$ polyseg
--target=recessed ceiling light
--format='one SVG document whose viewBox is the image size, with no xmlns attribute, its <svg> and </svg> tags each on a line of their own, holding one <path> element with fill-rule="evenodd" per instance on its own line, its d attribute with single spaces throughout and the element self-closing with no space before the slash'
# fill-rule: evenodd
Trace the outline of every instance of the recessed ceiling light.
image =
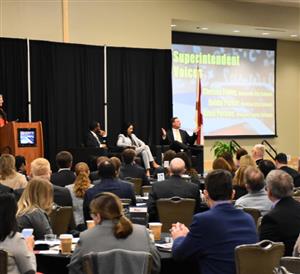
<svg viewBox="0 0 300 274">
<path fill-rule="evenodd" d="M 298 35 L 297 34 L 294 34 L 290 35 L 290 37 L 298 37 Z"/>
<path fill-rule="evenodd" d="M 204 30 L 208 30 L 208 28 L 207 27 L 203 27 L 200 29 Z"/>
<path fill-rule="evenodd" d="M 233 30 L 234 33 L 239 33 L 241 31 L 239 30 Z"/>
<path fill-rule="evenodd" d="M 262 35 L 269 35 L 271 33 L 265 32 L 263 32 Z"/>
<path fill-rule="evenodd" d="M 174 27 L 176 27 L 176 24 L 171 24 L 172 29 Z"/>
</svg>

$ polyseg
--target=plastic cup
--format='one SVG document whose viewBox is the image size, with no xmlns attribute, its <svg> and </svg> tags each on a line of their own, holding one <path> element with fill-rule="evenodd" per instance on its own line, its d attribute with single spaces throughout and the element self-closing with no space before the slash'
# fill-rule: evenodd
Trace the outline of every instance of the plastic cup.
<svg viewBox="0 0 300 274">
<path fill-rule="evenodd" d="M 94 220 L 87 220 L 86 223 L 88 229 L 92 229 L 91 228 L 95 227 L 95 224 Z"/>
<path fill-rule="evenodd" d="M 70 254 L 72 250 L 72 241 L 73 237 L 72 234 L 61 234 L 59 238 L 60 239 L 60 243 L 61 253 L 64 254 Z"/>
<path fill-rule="evenodd" d="M 45 234 L 44 237 L 45 241 L 55 241 L 56 239 L 56 235 L 54 234 Z"/>
<path fill-rule="evenodd" d="M 156 242 L 157 241 L 161 239 L 161 235 L 162 223 L 158 222 L 150 222 L 149 224 L 149 228 L 152 232 L 154 234 L 154 238 Z"/>
<path fill-rule="evenodd" d="M 33 232 L 33 229 L 31 228 L 27 228 L 23 229 L 21 233 L 24 238 L 28 238 L 28 237 L 32 236 Z"/>
</svg>

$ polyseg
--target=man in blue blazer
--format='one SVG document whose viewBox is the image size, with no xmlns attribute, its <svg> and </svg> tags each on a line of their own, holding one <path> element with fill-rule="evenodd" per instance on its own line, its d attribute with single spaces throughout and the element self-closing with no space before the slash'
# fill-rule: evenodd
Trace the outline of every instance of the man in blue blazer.
<svg viewBox="0 0 300 274">
<path fill-rule="evenodd" d="M 198 264 L 198 272 L 204 274 L 235 274 L 234 250 L 236 246 L 243 244 L 252 244 L 258 241 L 255 224 L 253 218 L 239 209 L 235 209 L 231 202 L 234 192 L 232 188 L 232 176 L 228 171 L 220 170 L 215 170 L 208 174 L 205 181 L 205 189 L 204 194 L 210 210 L 195 215 L 190 230 L 182 224 L 178 223 L 173 225 L 171 232 L 174 242 L 172 250 L 174 259 L 182 260 L 186 259 L 195 260 Z"/>
<path fill-rule="evenodd" d="M 84 197 L 83 206 L 84 220 L 91 220 L 89 205 L 91 201 L 98 193 L 105 192 L 110 192 L 116 194 L 120 198 L 124 198 L 131 199 L 131 204 L 134 205 L 136 204 L 136 200 L 133 186 L 131 183 L 123 181 L 117 178 L 116 177 L 116 172 L 115 168 L 113 164 L 110 160 L 106 160 L 100 164 L 98 170 L 99 172 L 100 180 L 94 182 L 95 186 L 87 190 Z"/>
</svg>

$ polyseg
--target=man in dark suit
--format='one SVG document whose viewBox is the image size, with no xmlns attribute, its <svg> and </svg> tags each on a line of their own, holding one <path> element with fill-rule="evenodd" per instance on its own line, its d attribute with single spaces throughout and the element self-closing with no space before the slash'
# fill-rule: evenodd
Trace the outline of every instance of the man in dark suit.
<svg viewBox="0 0 300 274">
<path fill-rule="evenodd" d="M 94 182 L 100 179 L 100 177 L 98 169 L 100 164 L 104 161 L 110 160 L 109 159 L 109 158 L 105 156 L 99 156 L 101 157 L 97 157 L 96 162 L 97 170 L 90 172 L 90 173 L 89 177 L 93 184 L 94 184 Z"/>
<path fill-rule="evenodd" d="M 266 239 L 277 242 L 283 242 L 285 245 L 285 256 L 292 256 L 293 248 L 300 232 L 300 203 L 293 199 L 293 178 L 286 172 L 282 170 L 273 170 L 268 175 L 266 179 L 267 190 L 269 199 L 273 202 L 274 208 L 267 214 L 263 217 L 260 230 L 260 239 L 262 240 Z"/>
<path fill-rule="evenodd" d="M 174 158 L 170 164 L 170 176 L 167 180 L 154 183 L 152 186 L 152 191 L 149 195 L 148 209 L 149 217 L 149 221 L 158 221 L 159 217 L 157 212 L 156 201 L 162 198 L 170 198 L 176 196 L 183 198 L 188 198 L 195 199 L 196 202 L 195 207 L 195 212 L 198 212 L 200 209 L 200 194 L 199 189 L 197 185 L 192 183 L 186 182 L 181 176 L 185 171 L 185 164 L 183 160 L 179 158 Z"/>
<path fill-rule="evenodd" d="M 192 136 L 191 136 L 184 130 L 180 129 L 181 125 L 181 122 L 178 117 L 174 117 L 171 119 L 172 129 L 166 131 L 163 127 L 162 130 L 162 136 L 163 144 L 170 145 L 170 149 L 171 149 L 177 152 L 184 150 L 186 151 L 190 146 L 194 145 L 194 143 L 197 138 L 197 133 L 199 132 L 199 128 L 195 130 Z"/>
<path fill-rule="evenodd" d="M 86 136 L 85 141 L 85 146 L 88 147 L 101 148 L 105 149 L 107 148 L 106 141 L 106 135 L 107 135 L 105 131 L 101 130 L 100 123 L 96 121 L 92 121 L 89 126 L 89 131 Z"/>
<path fill-rule="evenodd" d="M 150 183 L 146 175 L 146 173 L 145 169 L 135 163 L 134 160 L 136 156 L 136 154 L 135 150 L 131 149 L 125 149 L 122 153 L 123 163 L 121 167 L 119 176 L 121 179 L 125 179 L 128 177 L 134 178 L 138 178 L 142 179 L 142 184 L 145 185 L 149 185 Z"/>
<path fill-rule="evenodd" d="M 194 215 L 190 231 L 185 225 L 178 223 L 172 225 L 171 233 L 174 240 L 172 251 L 173 258 L 178 260 L 191 259 L 198 263 L 198 273 L 209 274 L 231 274 L 236 272 L 235 265 L 234 251 L 236 246 L 243 244 L 252 244 L 257 242 L 256 226 L 252 217 L 241 210 L 235 209 L 231 202 L 234 192 L 232 188 L 232 176 L 228 171 L 222 170 L 215 170 L 208 174 L 205 180 L 205 187 L 204 194 L 210 210 Z"/>
<path fill-rule="evenodd" d="M 133 185 L 130 183 L 120 180 L 116 178 L 116 171 L 114 166 L 112 162 L 110 160 L 102 162 L 99 166 L 99 172 L 100 178 L 99 182 L 96 181 L 94 187 L 87 190 L 85 194 L 83 204 L 83 208 L 84 216 L 85 220 L 91 220 L 90 214 L 89 205 L 91 201 L 98 193 L 105 192 L 111 192 L 117 195 L 118 197 L 123 198 L 131 199 L 132 206 L 136 204 L 136 200 Z"/>
<path fill-rule="evenodd" d="M 300 187 L 300 174 L 294 169 L 289 167 L 288 164 L 287 155 L 284 153 L 278 153 L 275 158 L 275 162 L 276 168 L 282 170 L 286 172 L 290 175 L 292 176 L 295 188 L 296 187 Z"/>
<path fill-rule="evenodd" d="M 74 182 L 76 177 L 73 171 L 71 171 L 72 164 L 73 162 L 73 158 L 72 154 L 67 151 L 60 151 L 56 156 L 56 163 L 58 168 L 58 172 L 52 174 L 51 177 L 50 181 L 55 185 L 64 187 L 64 186 L 75 183 Z"/>
</svg>

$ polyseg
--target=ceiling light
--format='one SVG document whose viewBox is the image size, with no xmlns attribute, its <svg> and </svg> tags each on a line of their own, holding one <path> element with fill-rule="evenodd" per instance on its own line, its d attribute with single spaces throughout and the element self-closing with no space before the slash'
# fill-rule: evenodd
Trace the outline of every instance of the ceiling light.
<svg viewBox="0 0 300 274">
<path fill-rule="evenodd" d="M 208 30 L 208 28 L 207 27 L 203 27 L 200 29 L 204 30 Z"/>
<path fill-rule="evenodd" d="M 265 32 L 263 32 L 262 35 L 269 35 L 271 33 Z"/>
<path fill-rule="evenodd" d="M 172 29 L 174 27 L 176 27 L 176 24 L 171 24 Z"/>
<path fill-rule="evenodd" d="M 232 32 L 237 33 L 241 32 L 239 31 L 241 30 L 235 30 Z"/>
<path fill-rule="evenodd" d="M 297 34 L 294 34 L 290 35 L 290 37 L 298 37 L 298 35 Z"/>
</svg>

